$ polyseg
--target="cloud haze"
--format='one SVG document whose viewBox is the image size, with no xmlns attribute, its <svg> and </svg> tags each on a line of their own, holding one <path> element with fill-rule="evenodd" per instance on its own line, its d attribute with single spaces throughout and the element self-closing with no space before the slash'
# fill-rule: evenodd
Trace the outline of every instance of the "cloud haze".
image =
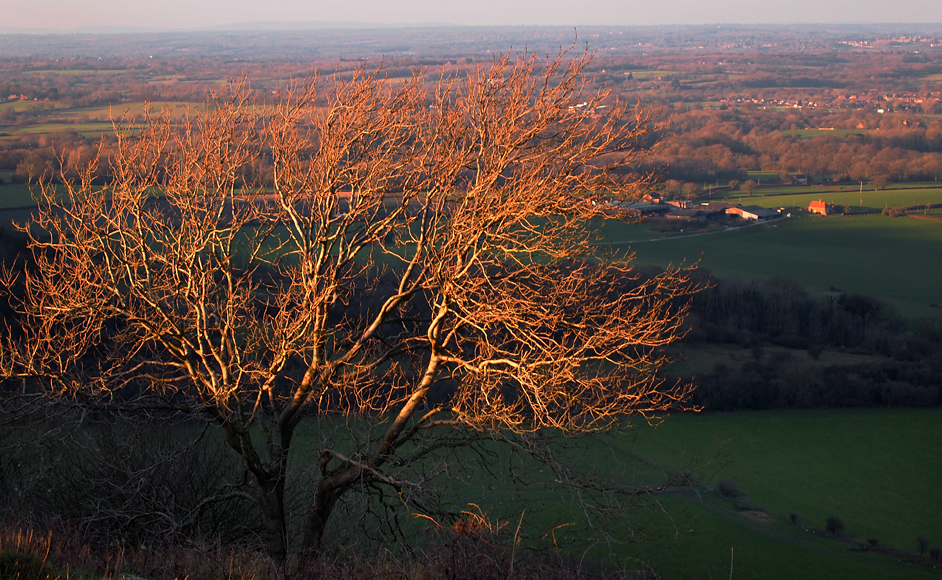
<svg viewBox="0 0 942 580">
<path fill-rule="evenodd" d="M 779 1 L 765 0 L 596 0 L 591 2 L 567 0 L 476 0 L 472 1 L 398 0 L 266 0 L 163 0 L 159 2 L 135 0 L 0 0 L 5 28 L 23 28 L 69 30 L 78 28 L 107 26 L 166 29 L 188 29 L 223 26 L 249 22 L 351 22 L 388 24 L 446 23 L 464 25 L 628 25 L 738 23 L 919 23 L 942 22 L 942 2 L 935 0 L 788 0 Z"/>
</svg>

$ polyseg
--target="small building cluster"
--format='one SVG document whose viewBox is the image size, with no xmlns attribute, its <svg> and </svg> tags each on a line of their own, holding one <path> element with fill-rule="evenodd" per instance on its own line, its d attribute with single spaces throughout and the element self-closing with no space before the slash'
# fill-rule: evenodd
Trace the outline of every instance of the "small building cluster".
<svg viewBox="0 0 942 580">
<path fill-rule="evenodd" d="M 781 212 L 757 206 L 737 206 L 728 208 L 724 211 L 727 214 L 737 215 L 747 220 L 764 221 L 770 219 L 775 219 L 781 217 Z"/>
<path fill-rule="evenodd" d="M 777 209 L 770 209 L 752 205 L 748 206 L 743 206 L 737 203 L 717 201 L 703 202 L 684 200 L 664 200 L 657 194 L 648 194 L 638 201 L 633 202 L 621 201 L 609 201 L 611 205 L 617 208 L 631 211 L 641 215 L 664 218 L 670 220 L 679 220 L 703 222 L 710 220 L 717 220 L 727 216 L 735 216 L 745 220 L 760 221 L 765 221 L 779 218 L 783 216 L 783 208 Z"/>
</svg>

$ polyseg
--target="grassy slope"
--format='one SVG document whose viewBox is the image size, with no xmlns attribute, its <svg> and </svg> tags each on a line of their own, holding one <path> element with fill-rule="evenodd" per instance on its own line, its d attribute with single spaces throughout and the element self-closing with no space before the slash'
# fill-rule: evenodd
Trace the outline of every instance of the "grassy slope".
<svg viewBox="0 0 942 580">
<path fill-rule="evenodd" d="M 750 501 L 784 518 L 794 511 L 804 521 L 823 528 L 827 515 L 838 515 L 846 523 L 848 532 L 859 537 L 876 537 L 887 544 L 914 549 L 916 536 L 927 536 L 934 545 L 942 543 L 942 489 L 936 483 L 942 475 L 942 462 L 937 461 L 937 450 L 942 447 L 942 410 L 874 409 L 866 410 L 745 412 L 724 414 L 674 415 L 657 427 L 639 427 L 635 441 L 625 443 L 625 452 L 643 455 L 660 463 L 676 462 L 684 452 L 708 455 L 723 441 L 722 453 L 730 462 L 715 474 L 714 479 L 734 479 L 748 495 Z"/>
<path fill-rule="evenodd" d="M 682 236 L 647 242 L 643 240 L 650 235 L 645 225 L 614 225 L 607 231 L 606 240 L 618 244 L 628 241 L 636 242 L 625 246 L 635 253 L 638 264 L 692 263 L 700 259 L 700 265 L 721 277 L 766 278 L 777 276 L 793 279 L 813 292 L 827 290 L 831 287 L 880 297 L 895 305 L 906 316 L 937 316 L 939 310 L 927 307 L 931 303 L 942 303 L 942 270 L 934 266 L 937 256 L 942 255 L 942 224 L 932 221 L 874 216 L 785 219 L 766 224 L 696 236 Z"/>
<path fill-rule="evenodd" d="M 739 544 L 742 565 L 747 566 L 752 551 L 753 577 L 790 578 L 803 567 L 813 571 L 826 560 L 847 572 L 843 577 L 891 577 L 888 558 L 846 553 L 837 541 L 807 537 L 808 533 L 787 523 L 788 513 L 798 513 L 802 523 L 822 529 L 829 514 L 842 518 L 849 534 L 861 539 L 875 536 L 883 544 L 915 550 L 917 535 L 929 538 L 931 545 L 942 545 L 942 490 L 936 483 L 942 475 L 942 463 L 937 461 L 937 451 L 942 444 L 942 410 L 875 410 L 778 412 L 688 415 L 673 416 L 659 426 L 638 428 L 636 440 L 624 443 L 624 453 L 641 455 L 665 465 L 680 463 L 682 456 L 697 454 L 708 457 L 722 443 L 722 455 L 729 463 L 714 474 L 712 480 L 734 479 L 748 495 L 748 503 L 760 506 L 774 517 L 766 524 L 689 500 L 680 521 L 691 522 L 692 533 L 682 534 L 674 551 L 679 560 L 668 567 L 695 573 L 696 568 L 728 562 L 728 546 Z M 801 555 L 800 562 L 782 562 L 779 570 L 765 568 L 775 553 Z M 662 548 L 651 553 L 667 560 Z M 808 577 L 836 577 L 816 573 Z M 673 500 L 677 509 L 684 502 Z"/>
<path fill-rule="evenodd" d="M 735 578 L 883 578 L 940 577 L 930 566 L 899 562 L 887 556 L 847 551 L 854 543 L 812 534 L 811 528 L 824 529 L 827 516 L 836 515 L 844 521 L 848 535 L 860 541 L 875 536 L 881 544 L 915 551 L 917 535 L 928 537 L 931 546 L 942 545 L 942 489 L 936 483 L 942 475 L 942 464 L 936 460 L 936 452 L 942 445 L 942 410 L 873 410 L 815 411 L 674 415 L 656 427 L 644 425 L 605 442 L 594 438 L 575 443 L 569 454 L 593 467 L 642 482 L 658 480 L 662 471 L 675 469 L 695 458 L 720 457 L 702 472 L 711 486 L 722 479 L 733 479 L 748 496 L 741 503 L 765 511 L 768 521 L 751 518 L 714 494 L 662 494 L 656 509 L 628 512 L 632 524 L 654 532 L 638 543 L 597 543 L 585 549 L 589 533 L 581 524 L 556 529 L 555 536 L 561 549 L 578 557 L 612 557 L 631 569 L 643 561 L 670 578 L 726 577 L 729 569 L 730 548 L 735 549 Z M 580 521 L 579 510 L 565 494 L 554 490 L 517 492 L 488 486 L 482 478 L 465 488 L 466 500 L 479 503 L 493 518 L 515 525 L 524 511 L 524 536 L 549 539 L 552 526 Z M 527 478 L 545 479 L 548 475 L 531 467 Z M 797 527 L 788 520 L 792 511 L 800 516 Z"/>
<path fill-rule="evenodd" d="M 15 184 L 9 183 L 9 177 L 4 177 L 7 183 L 0 185 L 0 209 L 7 208 L 13 208 L 35 206 L 35 202 L 30 194 L 29 187 L 25 184 Z"/>
</svg>

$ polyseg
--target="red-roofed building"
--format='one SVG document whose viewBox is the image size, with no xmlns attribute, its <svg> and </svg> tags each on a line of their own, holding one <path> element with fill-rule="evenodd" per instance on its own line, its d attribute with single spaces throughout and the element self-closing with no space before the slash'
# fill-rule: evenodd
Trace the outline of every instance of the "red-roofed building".
<svg viewBox="0 0 942 580">
<path fill-rule="evenodd" d="M 808 207 L 808 211 L 812 213 L 817 213 L 823 215 L 827 215 L 830 208 L 829 205 L 821 200 L 816 201 L 812 201 Z"/>
</svg>

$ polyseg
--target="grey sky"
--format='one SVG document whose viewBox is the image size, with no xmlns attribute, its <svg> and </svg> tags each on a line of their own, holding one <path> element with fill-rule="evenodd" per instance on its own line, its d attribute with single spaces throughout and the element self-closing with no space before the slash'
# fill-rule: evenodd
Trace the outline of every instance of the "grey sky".
<svg viewBox="0 0 942 580">
<path fill-rule="evenodd" d="M 264 21 L 306 22 L 313 21 L 345 21 L 389 24 L 434 22 L 470 25 L 629 25 L 731 23 L 921 23 L 942 22 L 942 0 L 574 0 L 211 0 L 0 0 L 3 28 L 70 29 L 93 26 L 108 26 L 185 29 Z"/>
</svg>

